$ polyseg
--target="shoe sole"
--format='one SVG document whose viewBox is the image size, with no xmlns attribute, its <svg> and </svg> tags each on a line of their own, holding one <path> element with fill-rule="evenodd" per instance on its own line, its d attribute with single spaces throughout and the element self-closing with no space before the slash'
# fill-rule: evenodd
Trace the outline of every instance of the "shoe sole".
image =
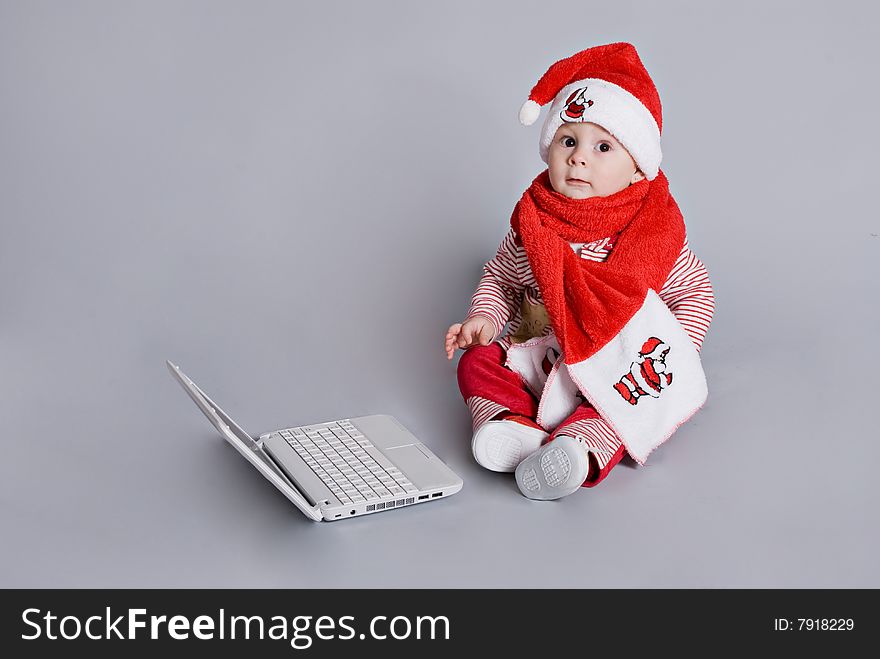
<svg viewBox="0 0 880 659">
<path fill-rule="evenodd" d="M 477 463 L 490 470 L 498 472 L 513 472 L 521 461 L 539 449 L 544 441 L 549 435 L 544 431 L 524 425 L 514 421 L 497 420 L 484 423 L 473 436 L 472 451 Z"/>
<path fill-rule="evenodd" d="M 587 452 L 577 441 L 562 435 L 522 461 L 515 470 L 517 484 L 522 494 L 528 498 L 538 500 L 552 500 L 564 497 L 578 490 L 586 479 L 589 468 Z"/>
</svg>

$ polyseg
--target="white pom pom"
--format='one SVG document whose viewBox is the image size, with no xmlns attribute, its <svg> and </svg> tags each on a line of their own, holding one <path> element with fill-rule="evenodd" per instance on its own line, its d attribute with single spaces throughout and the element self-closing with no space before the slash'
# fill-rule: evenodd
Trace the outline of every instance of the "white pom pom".
<svg viewBox="0 0 880 659">
<path fill-rule="evenodd" d="M 536 102 L 530 99 L 529 98 L 522 106 L 519 113 L 519 119 L 522 125 L 529 126 L 533 124 L 537 119 L 540 113 L 541 106 Z"/>
</svg>

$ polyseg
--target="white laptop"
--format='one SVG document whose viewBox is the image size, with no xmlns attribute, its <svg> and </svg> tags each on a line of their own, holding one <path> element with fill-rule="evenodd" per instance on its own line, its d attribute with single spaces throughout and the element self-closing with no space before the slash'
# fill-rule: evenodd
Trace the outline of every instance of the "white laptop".
<svg viewBox="0 0 880 659">
<path fill-rule="evenodd" d="M 311 520 L 333 521 L 400 508 L 448 497 L 461 489 L 464 481 L 393 417 L 388 415 L 373 415 L 277 430 L 265 434 L 256 439 L 245 432 L 188 377 L 173 363 L 165 361 L 170 371 L 225 439 Z"/>
</svg>

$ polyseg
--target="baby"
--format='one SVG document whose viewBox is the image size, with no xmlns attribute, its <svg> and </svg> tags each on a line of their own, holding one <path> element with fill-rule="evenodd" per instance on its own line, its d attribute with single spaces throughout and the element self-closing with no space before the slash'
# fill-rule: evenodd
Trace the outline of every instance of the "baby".
<svg viewBox="0 0 880 659">
<path fill-rule="evenodd" d="M 531 92 L 519 115 L 524 126 L 535 122 L 543 105 L 551 103 L 540 137 L 540 155 L 548 167 L 532 183 L 514 208 L 510 228 L 493 259 L 486 264 L 465 321 L 451 325 L 444 340 L 449 360 L 457 348 L 465 349 L 458 366 L 458 385 L 473 417 L 472 451 L 478 464 L 497 472 L 513 472 L 522 495 L 537 500 L 557 499 L 602 481 L 627 452 L 639 464 L 704 404 L 708 390 L 698 354 L 714 312 L 714 296 L 705 267 L 688 248 L 684 222 L 660 166 L 661 103 L 655 87 L 632 44 L 616 43 L 587 49 L 552 65 Z"/>
</svg>

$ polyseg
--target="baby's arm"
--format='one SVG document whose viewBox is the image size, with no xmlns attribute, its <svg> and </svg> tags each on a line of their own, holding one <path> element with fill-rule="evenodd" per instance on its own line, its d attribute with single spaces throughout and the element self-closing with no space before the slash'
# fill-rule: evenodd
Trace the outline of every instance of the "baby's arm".
<svg viewBox="0 0 880 659">
<path fill-rule="evenodd" d="M 510 229 L 498 249 L 494 258 L 484 265 L 484 273 L 473 296 L 465 321 L 451 325 L 447 332 L 445 346 L 448 359 L 451 359 L 455 348 L 466 348 L 476 344 L 487 345 L 496 337 L 500 335 L 506 323 L 519 307 L 522 298 L 524 287 L 520 282 L 517 266 L 516 234 Z"/>
<path fill-rule="evenodd" d="M 686 241 L 683 249 L 665 284 L 659 294 L 660 298 L 664 301 L 700 351 L 714 313 L 715 299 L 708 272 L 703 263 L 690 250 Z"/>
<path fill-rule="evenodd" d="M 451 360 L 456 347 L 463 349 L 476 345 L 488 345 L 496 336 L 493 321 L 487 317 L 480 315 L 469 316 L 463 323 L 455 323 L 448 329 L 445 339 L 445 347 L 447 358 Z"/>
</svg>

